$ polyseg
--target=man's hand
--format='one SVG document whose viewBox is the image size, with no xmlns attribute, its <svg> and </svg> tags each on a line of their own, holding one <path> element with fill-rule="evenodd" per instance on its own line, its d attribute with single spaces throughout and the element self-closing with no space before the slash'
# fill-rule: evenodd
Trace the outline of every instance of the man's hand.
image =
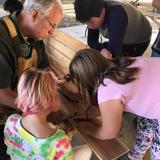
<svg viewBox="0 0 160 160">
<path fill-rule="evenodd" d="M 111 59 L 112 57 L 112 55 L 110 51 L 104 48 L 100 51 L 100 54 L 107 58 Z"/>
<path fill-rule="evenodd" d="M 15 102 L 16 96 L 17 98 L 17 93 L 13 91 L 9 88 L 3 88 L 5 89 L 0 89 L 0 104 L 6 106 L 10 107 L 14 109 L 17 109 Z"/>
</svg>

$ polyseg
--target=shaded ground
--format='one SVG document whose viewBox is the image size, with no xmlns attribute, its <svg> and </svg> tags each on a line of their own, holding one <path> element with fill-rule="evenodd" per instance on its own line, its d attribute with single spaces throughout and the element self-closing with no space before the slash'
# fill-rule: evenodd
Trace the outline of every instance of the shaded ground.
<svg viewBox="0 0 160 160">
<path fill-rule="evenodd" d="M 66 16 L 68 15 L 64 16 L 62 21 L 59 27 L 61 28 L 74 26 L 79 25 L 82 23 L 78 22 L 75 20 L 75 16 Z"/>
</svg>

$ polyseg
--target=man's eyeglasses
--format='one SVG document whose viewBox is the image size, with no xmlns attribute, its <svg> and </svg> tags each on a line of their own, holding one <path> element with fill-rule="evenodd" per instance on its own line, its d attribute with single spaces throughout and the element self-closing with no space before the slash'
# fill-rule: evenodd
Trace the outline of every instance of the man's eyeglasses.
<svg viewBox="0 0 160 160">
<path fill-rule="evenodd" d="M 54 29 L 58 28 L 57 27 L 57 26 L 54 22 L 54 24 L 51 23 L 47 17 L 46 18 L 50 26 Z"/>
</svg>

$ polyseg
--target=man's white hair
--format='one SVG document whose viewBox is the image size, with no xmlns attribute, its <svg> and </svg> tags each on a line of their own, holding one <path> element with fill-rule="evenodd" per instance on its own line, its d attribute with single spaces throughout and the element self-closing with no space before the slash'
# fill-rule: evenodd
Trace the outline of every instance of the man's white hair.
<svg viewBox="0 0 160 160">
<path fill-rule="evenodd" d="M 48 10 L 52 3 L 53 5 L 53 3 L 56 4 L 59 9 L 62 10 L 62 4 L 60 0 L 25 0 L 24 5 L 23 3 L 23 8 L 26 12 L 30 12 L 34 10 L 37 10 L 40 14 L 41 15 L 45 16 L 46 15 L 48 14 Z"/>
</svg>

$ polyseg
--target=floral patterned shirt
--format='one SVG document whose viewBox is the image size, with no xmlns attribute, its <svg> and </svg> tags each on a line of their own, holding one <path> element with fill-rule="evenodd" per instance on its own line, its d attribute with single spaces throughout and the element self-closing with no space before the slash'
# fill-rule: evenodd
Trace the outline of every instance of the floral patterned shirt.
<svg viewBox="0 0 160 160">
<path fill-rule="evenodd" d="M 21 124 L 21 116 L 17 114 L 12 114 L 8 119 L 5 126 L 4 133 L 5 144 L 7 145 L 7 152 L 10 156 L 12 160 L 71 160 L 73 159 L 73 155 L 71 145 L 65 133 L 61 130 L 57 130 L 55 134 L 47 138 L 43 139 L 36 138 L 24 129 Z"/>
</svg>

